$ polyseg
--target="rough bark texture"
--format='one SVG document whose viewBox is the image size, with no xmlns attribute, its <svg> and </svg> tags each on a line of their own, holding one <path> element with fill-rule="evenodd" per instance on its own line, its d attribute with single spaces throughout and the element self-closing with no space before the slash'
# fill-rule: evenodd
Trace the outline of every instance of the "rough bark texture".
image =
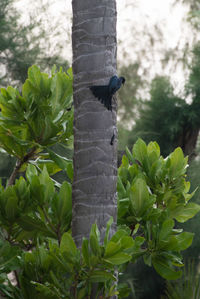
<svg viewBox="0 0 200 299">
<path fill-rule="evenodd" d="M 108 84 L 110 77 L 116 74 L 116 0 L 72 0 L 73 16 L 72 38 L 73 52 L 74 97 L 74 171 L 73 194 L 73 210 L 72 233 L 77 245 L 81 246 L 83 236 L 88 237 L 92 224 L 97 223 L 101 233 L 101 239 L 103 237 L 107 221 L 113 216 L 116 223 L 116 211 L 117 207 L 116 200 L 117 158 L 116 99 L 114 99 L 113 108 L 112 112 L 107 110 L 92 94 L 88 87 L 94 85 L 104 85 Z M 110 143 L 114 132 L 115 136 L 113 146 Z"/>
<path fill-rule="evenodd" d="M 196 128 L 190 128 L 192 129 L 183 128 L 183 132 L 182 133 L 179 137 L 178 139 L 177 146 L 180 146 L 182 149 L 185 155 L 187 155 L 189 158 L 189 162 L 191 162 L 196 156 L 195 150 L 197 142 L 197 140 L 199 133 L 199 129 L 198 127 Z"/>
</svg>

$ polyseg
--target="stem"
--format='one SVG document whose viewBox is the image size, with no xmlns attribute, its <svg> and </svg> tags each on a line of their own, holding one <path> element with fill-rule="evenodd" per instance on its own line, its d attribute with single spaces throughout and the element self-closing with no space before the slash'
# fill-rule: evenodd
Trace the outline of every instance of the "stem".
<svg viewBox="0 0 200 299">
<path fill-rule="evenodd" d="M 17 174 L 23 163 L 21 162 L 23 161 L 17 160 L 16 165 L 11 175 L 8 180 L 7 186 L 9 186 L 13 185 Z"/>
<path fill-rule="evenodd" d="M 61 237 L 60 226 L 60 222 L 57 227 L 57 231 L 58 243 L 60 247 Z"/>
<path fill-rule="evenodd" d="M 14 272 L 15 278 L 17 283 L 17 287 L 20 288 L 20 283 L 18 275 L 17 270 L 12 271 Z"/>
<path fill-rule="evenodd" d="M 18 159 L 16 163 L 16 165 L 11 175 L 8 180 L 7 186 L 10 186 L 14 184 L 16 176 L 18 172 L 24 163 L 25 163 L 31 158 L 32 158 L 35 153 L 36 149 L 36 147 L 33 147 L 30 152 L 26 154 L 22 160 Z"/>
<path fill-rule="evenodd" d="M 56 228 L 51 222 L 48 216 L 44 207 L 40 206 L 40 207 L 42 210 L 44 214 L 46 220 L 53 231 L 57 234 L 57 229 Z"/>
</svg>

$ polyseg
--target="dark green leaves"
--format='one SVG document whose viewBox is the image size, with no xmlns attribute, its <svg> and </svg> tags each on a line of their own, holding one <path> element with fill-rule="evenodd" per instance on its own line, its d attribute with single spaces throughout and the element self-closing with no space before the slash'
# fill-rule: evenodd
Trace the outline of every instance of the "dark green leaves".
<svg viewBox="0 0 200 299">
<path fill-rule="evenodd" d="M 70 69 L 68 74 L 63 73 L 62 70 L 53 73 L 51 78 L 48 74 L 40 72 L 40 69 L 36 66 L 32 66 L 28 71 L 28 78 L 22 88 L 22 95 L 20 95 L 19 91 L 11 87 L 5 89 L 1 89 L 0 98 L 0 106 L 1 110 L 0 117 L 0 146 L 6 150 L 9 153 L 22 160 L 26 154 L 33 152 L 33 156 L 37 152 L 37 148 L 41 150 L 41 147 L 49 146 L 58 142 L 65 142 L 72 134 L 73 116 L 72 112 L 66 109 L 70 107 L 72 100 L 72 74 Z"/>
<path fill-rule="evenodd" d="M 131 153 L 127 148 L 126 151 L 127 156 L 122 157 L 122 164 L 119 169 L 118 188 L 118 224 L 127 225 L 131 231 L 131 235 L 138 234 L 144 235 L 142 248 L 136 242 L 132 248 L 132 260 L 134 261 L 139 256 L 143 255 L 144 262 L 149 265 L 153 265 L 157 272 L 166 279 L 176 279 L 181 276 L 181 271 L 177 271 L 176 267 L 182 265 L 180 251 L 184 250 L 190 246 L 193 238 L 193 234 L 175 230 L 175 220 L 179 222 L 184 222 L 193 217 L 196 213 L 200 211 L 200 206 L 194 203 L 189 202 L 194 193 L 189 194 L 190 183 L 186 181 L 185 176 L 187 165 L 187 158 L 184 157 L 182 150 L 178 148 L 165 159 L 161 156 L 159 147 L 156 142 L 151 142 L 147 145 L 140 138 L 135 144 Z"/>
<path fill-rule="evenodd" d="M 145 213 L 147 213 L 148 209 L 150 209 L 155 201 L 153 198 L 151 198 L 145 182 L 143 179 L 138 178 L 135 182 L 131 187 L 130 192 L 130 206 L 133 214 L 136 217 L 137 221 L 141 221 L 140 220 Z"/>
</svg>

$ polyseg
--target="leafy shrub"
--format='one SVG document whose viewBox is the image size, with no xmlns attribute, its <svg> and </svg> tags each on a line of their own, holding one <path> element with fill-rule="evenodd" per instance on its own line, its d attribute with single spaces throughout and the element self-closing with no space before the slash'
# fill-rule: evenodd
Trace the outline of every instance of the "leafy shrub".
<svg viewBox="0 0 200 299">
<path fill-rule="evenodd" d="M 17 160 L 16 165 L 5 187 L 0 183 L 0 292 L 4 297 L 13 299 L 90 298 L 95 289 L 95 295 L 99 298 L 109 298 L 116 294 L 122 299 L 128 295 L 127 284 L 117 285 L 117 273 L 122 273 L 127 264 L 135 261 L 142 256 L 146 264 L 154 267 L 161 276 L 168 279 L 178 279 L 181 275 L 181 271 L 176 269 L 183 266 L 180 252 L 188 247 L 192 243 L 193 234 L 176 229 L 176 221 L 184 222 L 191 218 L 200 210 L 200 206 L 189 201 L 194 193 L 189 194 L 190 184 L 186 179 L 187 158 L 184 158 L 182 151 L 178 148 L 165 159 L 160 155 L 160 150 L 157 143 L 151 142 L 147 145 L 141 140 L 136 141 L 132 153 L 127 149 L 119 169 L 118 182 L 118 228 L 115 234 L 110 237 L 109 231 L 112 224 L 112 218 L 108 222 L 103 244 L 100 241 L 100 233 L 96 224 L 92 225 L 89 239 L 83 239 L 82 248 L 77 248 L 71 234 L 72 200 L 72 189 L 71 184 L 73 177 L 72 161 L 60 156 L 53 151 L 51 145 L 61 142 L 67 144 L 72 136 L 73 115 L 72 110 L 72 75 L 69 69 L 67 75 L 61 71 L 52 70 L 51 78 L 42 72 L 35 65 L 29 69 L 28 78 L 23 86 L 21 95 L 17 90 L 10 87 L 1 90 L 0 99 L 0 146 L 9 154 L 15 156 Z M 68 176 L 68 180 L 60 184 L 50 177 L 60 170 L 65 170 Z M 14 284 L 11 280 L 10 272 L 15 277 Z M 23 176 L 16 178 L 23 171 Z"/>
</svg>

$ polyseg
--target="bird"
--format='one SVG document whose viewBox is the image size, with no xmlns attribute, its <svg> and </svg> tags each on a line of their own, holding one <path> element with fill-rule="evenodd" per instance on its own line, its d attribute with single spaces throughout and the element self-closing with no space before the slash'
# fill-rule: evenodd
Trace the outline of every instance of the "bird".
<svg viewBox="0 0 200 299">
<path fill-rule="evenodd" d="M 98 99 L 107 109 L 112 111 L 112 98 L 115 93 L 121 88 L 122 84 L 124 85 L 125 81 L 125 78 L 123 77 L 119 77 L 119 79 L 116 75 L 111 77 L 108 85 L 96 86 L 91 86 L 89 87 L 95 97 L 98 98 Z"/>
</svg>

